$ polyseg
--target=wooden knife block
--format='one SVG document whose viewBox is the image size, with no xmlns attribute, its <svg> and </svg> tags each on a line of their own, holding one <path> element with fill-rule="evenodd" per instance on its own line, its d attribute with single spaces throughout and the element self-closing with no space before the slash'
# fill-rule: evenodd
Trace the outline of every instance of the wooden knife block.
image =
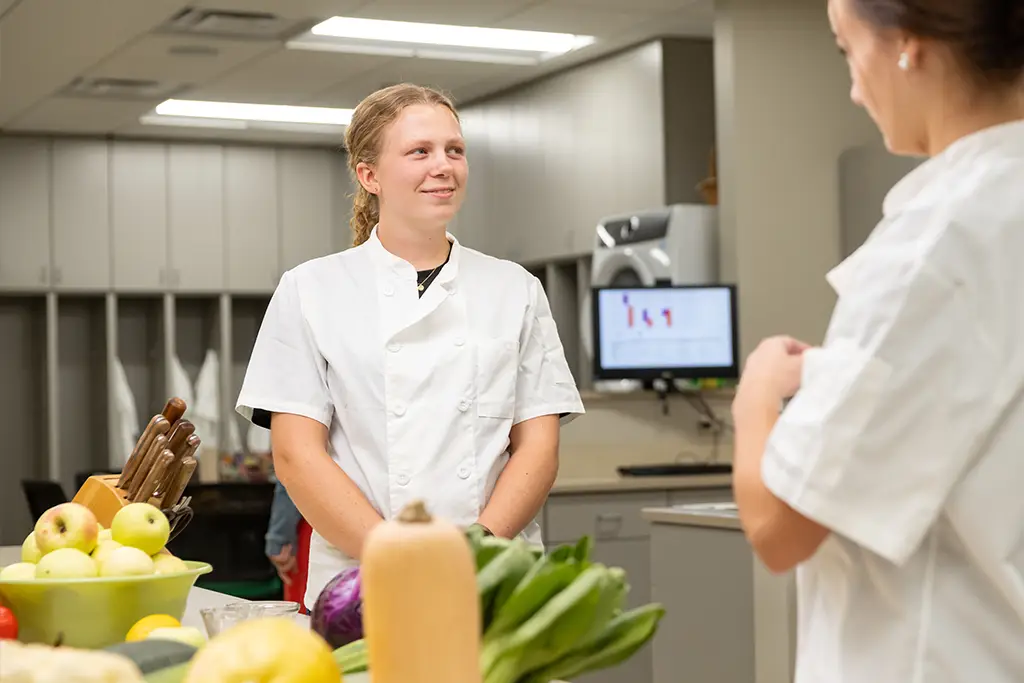
<svg viewBox="0 0 1024 683">
<path fill-rule="evenodd" d="M 100 524 L 109 529 L 113 518 L 118 511 L 129 504 L 126 491 L 117 487 L 120 475 L 94 475 L 89 477 L 73 498 L 73 502 L 81 504 L 92 511 Z M 163 509 L 161 497 L 153 497 L 148 502 L 159 508 Z M 162 510 L 168 516 L 173 530 L 175 528 L 177 520 L 173 518 L 168 510 Z"/>
</svg>

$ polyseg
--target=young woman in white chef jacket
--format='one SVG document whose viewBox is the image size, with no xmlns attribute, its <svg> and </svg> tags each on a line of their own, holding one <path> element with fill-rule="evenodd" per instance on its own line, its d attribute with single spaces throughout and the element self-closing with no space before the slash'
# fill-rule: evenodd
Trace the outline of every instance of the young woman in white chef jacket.
<svg viewBox="0 0 1024 683">
<path fill-rule="evenodd" d="M 354 248 L 307 262 L 285 273 L 270 303 L 252 353 L 236 409 L 247 418 L 271 428 L 276 474 L 313 530 L 305 601 L 310 608 L 324 585 L 343 568 L 358 561 L 366 533 L 414 499 L 425 499 L 431 513 L 464 526 L 479 524 L 492 533 L 542 543 L 536 518 L 554 481 L 558 466 L 559 423 L 584 411 L 540 282 L 518 265 L 461 246 L 447 228 L 465 198 L 468 176 L 467 152 L 456 109 L 443 94 L 403 83 L 375 92 L 358 105 L 345 134 L 349 165 L 357 184 L 351 224 L 355 234 Z"/>
<path fill-rule="evenodd" d="M 828 12 L 839 47 L 850 65 L 853 101 L 869 111 L 893 153 L 929 158 L 893 188 L 884 203 L 884 219 L 862 247 L 827 276 L 839 299 L 821 348 L 788 338 L 767 338 L 748 358 L 733 407 L 736 436 L 734 487 L 743 529 L 765 566 L 779 573 L 797 567 L 799 621 L 796 683 L 1007 683 L 1024 681 L 1024 153 L 1024 3 L 1019 0 L 829 0 Z"/>
</svg>

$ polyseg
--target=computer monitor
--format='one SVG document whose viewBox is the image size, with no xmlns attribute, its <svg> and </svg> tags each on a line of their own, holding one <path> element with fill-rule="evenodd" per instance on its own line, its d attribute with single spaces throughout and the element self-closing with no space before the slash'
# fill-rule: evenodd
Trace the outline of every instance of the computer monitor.
<svg viewBox="0 0 1024 683">
<path fill-rule="evenodd" d="M 597 379 L 735 379 L 739 377 L 736 287 L 728 284 L 706 285 L 663 285 L 647 287 L 592 287 L 592 317 L 594 346 L 594 374 Z"/>
</svg>

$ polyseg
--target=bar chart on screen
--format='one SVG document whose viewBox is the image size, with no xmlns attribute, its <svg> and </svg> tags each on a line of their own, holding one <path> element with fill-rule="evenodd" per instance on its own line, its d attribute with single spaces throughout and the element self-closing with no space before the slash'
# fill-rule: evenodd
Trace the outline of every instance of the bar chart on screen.
<svg viewBox="0 0 1024 683">
<path fill-rule="evenodd" d="M 609 368 L 696 367 L 727 367 L 733 362 L 733 341 L 729 290 L 719 288 L 693 289 L 651 288 L 601 292 L 600 309 L 600 336 L 602 365 Z"/>
</svg>

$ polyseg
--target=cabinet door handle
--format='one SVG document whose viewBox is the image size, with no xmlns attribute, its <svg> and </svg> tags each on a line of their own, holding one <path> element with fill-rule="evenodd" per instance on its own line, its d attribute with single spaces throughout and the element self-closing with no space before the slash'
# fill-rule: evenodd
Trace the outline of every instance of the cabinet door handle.
<svg viewBox="0 0 1024 683">
<path fill-rule="evenodd" d="M 618 513 L 599 513 L 596 518 L 596 536 L 599 538 L 618 535 L 621 531 L 623 520 L 622 515 Z"/>
</svg>

